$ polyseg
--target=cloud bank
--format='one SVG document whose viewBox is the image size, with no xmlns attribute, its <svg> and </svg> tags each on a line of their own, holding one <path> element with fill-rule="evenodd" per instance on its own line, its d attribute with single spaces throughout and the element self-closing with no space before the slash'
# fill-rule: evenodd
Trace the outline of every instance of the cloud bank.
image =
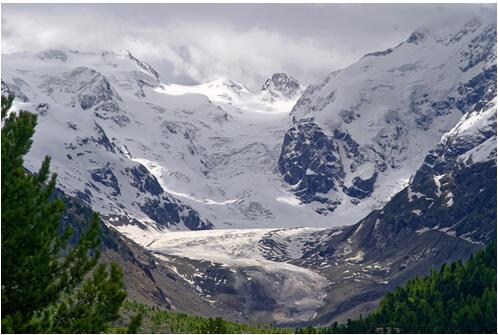
<svg viewBox="0 0 498 335">
<path fill-rule="evenodd" d="M 406 39 L 409 34 L 420 26 L 439 23 L 460 21 L 471 15 L 496 15 L 496 5 L 447 5 L 413 4 L 400 5 L 318 4 L 313 5 L 259 4 L 238 5 L 234 4 L 201 5 L 191 4 L 84 4 L 2 4 L 2 53 L 38 50 L 62 45 L 79 50 L 129 50 L 138 57 L 152 64 L 161 74 L 165 81 L 186 83 L 201 82 L 222 77 L 228 77 L 257 89 L 273 72 L 288 72 L 306 84 L 355 61 L 367 52 L 386 49 Z"/>
</svg>

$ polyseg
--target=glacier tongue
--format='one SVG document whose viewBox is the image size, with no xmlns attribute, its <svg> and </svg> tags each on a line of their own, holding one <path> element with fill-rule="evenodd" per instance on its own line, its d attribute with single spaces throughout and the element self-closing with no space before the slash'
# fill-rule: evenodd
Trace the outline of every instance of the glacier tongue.
<svg viewBox="0 0 498 335">
<path fill-rule="evenodd" d="M 312 320 L 316 310 L 324 305 L 323 299 L 329 282 L 326 278 L 313 271 L 287 262 L 300 258 L 305 251 L 308 244 L 314 245 L 323 229 L 298 228 L 294 229 L 227 229 L 192 232 L 174 232 L 152 235 L 152 240 L 144 245 L 159 257 L 167 260 L 172 256 L 186 257 L 192 259 L 211 262 L 210 269 L 218 267 L 227 268 L 241 276 L 242 283 L 256 286 L 261 290 L 258 294 L 272 300 L 274 304 L 270 314 L 272 319 L 279 324 L 304 322 Z M 239 296 L 243 296 L 245 289 L 235 281 L 224 282 L 224 286 L 229 287 L 234 284 L 237 288 Z M 205 294 L 213 295 L 210 287 L 203 285 L 204 281 L 199 285 L 199 291 Z M 209 273 L 199 272 L 194 272 L 191 277 L 204 277 L 207 283 Z M 188 281 L 189 277 L 184 277 Z"/>
</svg>

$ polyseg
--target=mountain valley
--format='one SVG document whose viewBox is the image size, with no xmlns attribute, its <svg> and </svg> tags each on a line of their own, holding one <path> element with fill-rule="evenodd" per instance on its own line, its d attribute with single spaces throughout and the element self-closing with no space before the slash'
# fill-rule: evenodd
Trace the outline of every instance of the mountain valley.
<svg viewBox="0 0 498 335">
<path fill-rule="evenodd" d="M 2 94 L 15 95 L 15 110 L 24 109 L 38 114 L 38 122 L 31 152 L 25 157 L 26 169 L 33 171 L 48 154 L 57 177 L 58 195 L 69 204 L 63 223 L 70 225 L 82 216 L 89 220 L 91 210 L 99 211 L 105 226 L 104 259 L 122 264 L 128 295 L 136 301 L 197 315 L 222 317 L 239 322 L 262 322 L 284 327 L 322 326 L 368 314 L 385 292 L 446 263 L 466 258 L 496 238 L 496 23 L 482 18 L 463 22 L 457 27 L 420 28 L 394 48 L 368 54 L 344 69 L 333 72 L 305 88 L 289 74 L 275 73 L 256 91 L 225 77 L 193 86 L 171 83 L 148 64 L 125 51 L 82 52 L 63 47 L 36 52 L 2 55 Z"/>
</svg>

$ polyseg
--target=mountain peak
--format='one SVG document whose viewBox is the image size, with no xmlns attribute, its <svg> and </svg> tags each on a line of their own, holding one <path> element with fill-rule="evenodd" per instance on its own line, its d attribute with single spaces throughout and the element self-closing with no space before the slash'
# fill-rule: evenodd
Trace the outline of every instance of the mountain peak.
<svg viewBox="0 0 498 335">
<path fill-rule="evenodd" d="M 297 80 L 291 76 L 285 73 L 276 73 L 266 80 L 262 87 L 262 91 L 267 92 L 275 97 L 280 96 L 287 98 L 291 98 L 301 94 L 302 92 L 301 86 Z"/>
</svg>

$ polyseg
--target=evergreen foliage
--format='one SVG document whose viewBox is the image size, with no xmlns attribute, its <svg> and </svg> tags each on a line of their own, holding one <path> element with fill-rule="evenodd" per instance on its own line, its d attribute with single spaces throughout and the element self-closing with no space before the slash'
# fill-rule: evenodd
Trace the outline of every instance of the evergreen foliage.
<svg viewBox="0 0 498 335">
<path fill-rule="evenodd" d="M 57 332 L 72 333 L 93 333 L 105 331 L 111 321 L 115 320 L 126 295 L 123 289 L 122 272 L 116 265 L 112 265 L 109 272 L 103 264 L 96 267 L 99 256 L 99 219 L 97 214 L 94 215 L 91 225 L 79 235 L 73 246 L 68 243 L 74 232 L 70 227 L 61 227 L 61 217 L 64 207 L 62 201 L 53 199 L 56 183 L 56 174 L 50 174 L 50 158 L 46 157 L 37 173 L 31 174 L 23 168 L 23 157 L 30 149 L 37 120 L 36 115 L 25 111 L 9 113 L 14 97 L 2 97 L 1 164 L 1 242 L 2 262 L 1 266 L 2 280 L 1 296 L 2 312 L 2 333 L 53 333 Z"/>
<path fill-rule="evenodd" d="M 386 293 L 377 309 L 366 318 L 353 321 L 349 320 L 345 325 L 335 325 L 330 328 L 314 328 L 310 327 L 296 330 L 300 333 L 497 333 L 497 305 L 496 286 L 497 257 L 496 242 L 477 253 L 464 263 L 457 261 L 449 265 L 444 264 L 439 271 L 433 270 L 425 278 L 416 278 L 410 281 L 402 288 L 398 287 L 392 292 Z"/>
<path fill-rule="evenodd" d="M 134 334 L 138 333 L 139 330 L 141 325 L 143 316 L 142 315 L 141 313 L 137 313 L 132 319 L 127 329 L 127 333 L 130 334 Z"/>
<path fill-rule="evenodd" d="M 181 333 L 204 334 L 236 334 L 253 333 L 257 334 L 274 333 L 292 333 L 294 330 L 287 328 L 278 328 L 268 325 L 258 324 L 252 325 L 227 321 L 221 318 L 208 318 L 190 315 L 164 310 L 130 301 L 126 301 L 123 310 L 123 314 L 138 315 L 142 315 L 142 323 L 140 328 L 140 332 L 149 333 Z M 127 331 L 121 327 L 116 327 L 110 330 L 117 333 L 123 333 Z"/>
</svg>

